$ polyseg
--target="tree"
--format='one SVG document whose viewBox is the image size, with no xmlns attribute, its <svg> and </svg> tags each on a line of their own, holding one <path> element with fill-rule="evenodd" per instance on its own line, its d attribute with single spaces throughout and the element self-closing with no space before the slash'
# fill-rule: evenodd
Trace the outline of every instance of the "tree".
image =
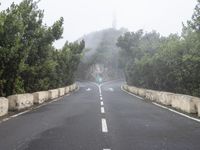
<svg viewBox="0 0 200 150">
<path fill-rule="evenodd" d="M 26 26 L 20 13 L 18 5 L 12 4 L 10 8 L 9 7 L 6 11 L 2 11 L 0 14 L 0 69 L 1 67 L 0 76 L 0 95 L 7 95 L 19 92 L 23 92 L 23 82 L 20 76 L 19 77 L 20 72 L 22 69 L 23 64 L 27 56 L 29 49 L 29 47 L 24 48 L 24 45 L 25 39 L 23 38 L 25 30 L 26 30 Z"/>
<path fill-rule="evenodd" d="M 0 96 L 5 96 L 18 93 L 29 92 L 33 92 L 41 90 L 47 90 L 50 88 L 57 88 L 57 87 L 72 83 L 74 78 L 74 73 L 77 68 L 84 45 L 84 40 L 80 43 L 67 43 L 62 50 L 56 50 L 53 46 L 53 42 L 58 39 L 62 38 L 63 28 L 63 23 L 64 19 L 62 17 L 51 26 L 49 27 L 43 24 L 43 16 L 44 14 L 42 10 L 38 9 L 38 2 L 34 2 L 33 0 L 24 0 L 18 5 L 13 3 L 7 10 L 0 12 Z"/>
<path fill-rule="evenodd" d="M 66 42 L 63 48 L 60 50 L 54 52 L 54 61 L 56 61 L 58 65 L 56 67 L 56 71 L 55 71 L 53 76 L 52 77 L 51 82 L 50 82 L 52 87 L 56 87 L 68 85 L 73 83 L 74 81 L 74 74 L 78 67 L 80 60 L 82 56 L 83 48 L 84 50 L 85 45 L 84 41 L 80 41 L 82 42 L 78 42 L 70 43 Z"/>
<path fill-rule="evenodd" d="M 126 61 L 131 61 L 133 58 L 133 60 L 139 58 L 137 57 L 141 57 L 142 53 L 140 47 L 139 47 L 141 40 L 141 39 L 143 35 L 143 30 L 139 30 L 136 32 L 128 32 L 124 34 L 125 35 L 119 37 L 116 45 L 121 48 L 120 54 L 119 55 L 121 56 L 119 60 L 120 62 L 120 66 L 123 68 L 125 68 L 126 64 Z"/>
<path fill-rule="evenodd" d="M 188 25 L 194 30 L 199 33 L 200 33 L 200 0 L 197 0 L 197 4 L 194 10 L 194 12 L 192 16 L 192 20 L 188 21 Z"/>
</svg>

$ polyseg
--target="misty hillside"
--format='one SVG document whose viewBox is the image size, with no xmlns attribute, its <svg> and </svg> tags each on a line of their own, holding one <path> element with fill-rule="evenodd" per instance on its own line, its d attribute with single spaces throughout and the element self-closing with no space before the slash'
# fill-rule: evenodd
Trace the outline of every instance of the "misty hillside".
<svg viewBox="0 0 200 150">
<path fill-rule="evenodd" d="M 118 55 L 119 49 L 116 45 L 117 39 L 127 31 L 126 29 L 119 29 L 119 30 L 112 28 L 108 28 L 110 29 L 106 29 L 99 31 L 93 32 L 89 34 L 83 36 L 82 38 L 83 40 L 84 38 L 86 51 L 83 57 L 77 74 L 78 78 L 90 80 L 98 80 L 96 79 L 100 77 L 104 80 L 108 80 L 110 79 L 117 78 L 119 75 L 118 62 Z M 82 73 L 81 77 L 78 75 Z"/>
<path fill-rule="evenodd" d="M 127 30 L 127 29 L 122 28 L 119 30 L 111 28 L 107 28 L 109 29 L 106 29 L 98 31 L 93 32 L 83 36 L 81 39 L 84 39 L 85 43 L 85 48 L 90 50 L 86 53 L 86 56 L 92 54 L 94 54 L 97 49 L 99 48 L 102 43 L 103 42 L 107 42 L 107 46 L 109 45 L 112 49 L 112 50 L 117 48 L 116 45 L 117 40 L 119 36 L 128 31 Z M 107 49 L 107 51 L 111 51 L 111 49 Z"/>
</svg>

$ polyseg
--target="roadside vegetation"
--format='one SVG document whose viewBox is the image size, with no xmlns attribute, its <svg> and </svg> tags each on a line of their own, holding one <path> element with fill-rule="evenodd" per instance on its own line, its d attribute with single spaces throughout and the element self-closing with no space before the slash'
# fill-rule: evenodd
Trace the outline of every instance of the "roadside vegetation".
<svg viewBox="0 0 200 150">
<path fill-rule="evenodd" d="M 78 79 L 96 80 L 95 65 L 99 64 L 105 71 L 99 75 L 105 80 L 109 80 L 123 77 L 121 70 L 123 70 L 128 84 L 143 88 L 193 95 L 194 96 L 200 96 L 200 0 L 198 2 L 195 8 L 192 18 L 187 24 L 183 26 L 181 35 L 176 34 L 172 34 L 166 37 L 162 36 L 157 31 L 147 32 L 140 30 L 133 32 L 128 32 L 124 29 L 119 30 L 112 28 L 92 33 L 82 38 L 86 41 L 86 50 L 84 41 L 70 43 L 66 42 L 62 49 L 58 49 L 54 48 L 53 43 L 62 38 L 63 30 L 63 24 L 64 20 L 62 17 L 50 27 L 43 23 L 44 12 L 38 8 L 38 3 L 33 0 L 24 0 L 19 4 L 13 4 L 6 10 L 0 11 L 0 96 L 6 96 L 18 93 L 32 92 L 51 89 L 68 85 L 74 82 L 75 71 Z M 76 71 L 79 65 L 78 71 Z"/>
<path fill-rule="evenodd" d="M 63 28 L 63 21 L 64 21 L 62 17 L 49 27 L 43 23 L 44 12 L 38 8 L 38 2 L 34 2 L 33 0 L 24 0 L 19 4 L 13 4 L 7 9 L 0 12 L 0 96 L 6 96 L 18 93 L 32 92 L 65 86 L 70 84 L 74 82 L 74 73 L 77 68 L 85 45 L 84 41 L 71 43 L 66 42 L 62 49 L 57 50 L 53 47 L 53 43 L 61 38 L 62 38 Z"/>
<path fill-rule="evenodd" d="M 126 33 L 118 39 L 117 46 L 121 48 L 119 53 L 120 59 L 120 67 L 123 68 L 126 78 L 127 83 L 134 86 L 156 90 L 167 91 L 171 92 L 187 94 L 196 96 L 200 96 L 200 0 L 198 0 L 198 4 L 196 5 L 192 19 L 188 21 L 187 25 L 183 25 L 182 35 L 172 34 L 165 38 L 155 31 L 148 33 L 141 30 L 134 32 L 128 32 Z"/>
</svg>

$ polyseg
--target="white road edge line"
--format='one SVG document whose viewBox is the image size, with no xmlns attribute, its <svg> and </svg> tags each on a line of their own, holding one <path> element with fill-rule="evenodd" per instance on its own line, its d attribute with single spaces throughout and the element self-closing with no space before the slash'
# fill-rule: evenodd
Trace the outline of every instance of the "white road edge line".
<svg viewBox="0 0 200 150">
<path fill-rule="evenodd" d="M 40 105 L 29 109 L 20 113 L 18 113 L 14 115 L 10 116 L 7 118 L 2 119 L 0 122 L 0 124 L 7 121 L 11 119 L 19 116 L 29 112 L 34 111 L 39 108 L 52 103 L 58 101 L 65 96 L 68 96 L 72 93 L 69 93 L 61 97 L 57 98 L 54 100 L 41 104 Z M 78 87 L 74 92 L 74 93 L 78 91 L 79 91 L 80 87 L 78 85 Z"/>
<path fill-rule="evenodd" d="M 159 104 L 154 102 L 152 102 L 153 104 L 164 109 L 166 109 L 170 111 L 185 117 L 194 121 L 196 121 L 200 123 L 200 119 L 194 118 L 182 113 L 172 109 Z"/>
<path fill-rule="evenodd" d="M 10 118 L 14 118 L 18 116 L 22 115 L 32 110 L 26 110 L 26 111 L 16 114 L 12 116 L 10 116 Z"/>
<path fill-rule="evenodd" d="M 177 114 L 192 120 L 200 123 L 200 119 L 195 118 L 187 115 L 183 113 L 179 112 L 175 110 L 164 106 L 154 102 L 151 103 L 153 104 L 164 109 L 166 109 Z M 126 91 L 126 89 L 125 91 L 121 85 L 121 90 L 129 94 L 138 98 L 142 100 L 145 100 L 143 98 L 131 93 Z"/>
<path fill-rule="evenodd" d="M 63 97 L 59 97 L 61 98 L 58 98 L 49 102 L 44 103 L 40 105 L 29 109 L 19 113 L 13 115 L 8 117 L 9 118 L 2 119 L 0 122 L 0 124 L 9 120 L 13 118 L 15 118 L 22 115 L 27 113 L 33 111 L 37 110 L 39 108 L 52 103 L 57 101 L 61 99 Z M 66 95 L 64 96 L 66 96 L 70 95 L 68 94 Z"/>
<path fill-rule="evenodd" d="M 104 107 L 101 107 L 101 113 L 104 114 L 105 112 L 105 111 Z"/>
<path fill-rule="evenodd" d="M 102 149 L 105 150 L 112 150 L 110 149 Z"/>
<path fill-rule="evenodd" d="M 124 90 L 122 86 L 121 85 L 121 90 L 129 94 L 142 100 L 145 100 L 141 97 L 136 95 L 125 90 Z"/>
<path fill-rule="evenodd" d="M 105 118 L 102 118 L 102 132 L 107 133 L 108 131 L 106 120 Z"/>
<path fill-rule="evenodd" d="M 9 118 L 5 118 L 0 121 L 0 124 L 9 120 L 13 118 L 15 118 L 22 115 L 32 111 L 38 110 L 37 109 L 44 106 L 55 102 L 60 100 L 62 97 L 60 97 L 56 99 L 42 104 L 38 106 L 34 107 L 22 112 L 16 114 L 8 117 Z M 77 92 L 79 90 L 79 86 L 78 89 L 73 92 Z M 68 96 L 71 94 L 69 93 L 64 96 Z"/>
<path fill-rule="evenodd" d="M 102 102 L 101 100 L 101 106 L 105 105 L 104 104 L 103 100 Z"/>
</svg>

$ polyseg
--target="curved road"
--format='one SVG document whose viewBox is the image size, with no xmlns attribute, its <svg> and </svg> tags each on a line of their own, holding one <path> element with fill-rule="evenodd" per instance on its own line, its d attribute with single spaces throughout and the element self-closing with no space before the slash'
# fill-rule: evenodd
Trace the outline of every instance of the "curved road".
<svg viewBox="0 0 200 150">
<path fill-rule="evenodd" d="M 200 123 L 194 121 L 156 106 L 147 101 L 144 101 L 138 98 L 123 92 L 120 87 L 124 83 L 119 81 L 104 83 L 101 87 L 93 83 L 85 82 L 79 83 L 80 90 L 68 96 L 61 98 L 61 100 L 43 106 L 35 110 L 11 119 L 5 122 L 0 123 L 0 150 L 200 150 Z"/>
</svg>

